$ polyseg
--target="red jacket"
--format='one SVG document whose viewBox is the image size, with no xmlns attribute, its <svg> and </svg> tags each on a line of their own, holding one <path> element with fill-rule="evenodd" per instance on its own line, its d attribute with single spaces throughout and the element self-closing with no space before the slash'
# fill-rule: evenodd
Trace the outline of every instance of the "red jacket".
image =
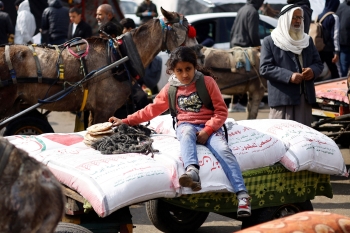
<svg viewBox="0 0 350 233">
<path fill-rule="evenodd" d="M 209 136 L 223 125 L 228 116 L 228 112 L 227 107 L 223 99 L 220 91 L 214 79 L 209 76 L 204 76 L 205 85 L 212 100 L 214 111 L 206 108 L 200 99 L 196 91 L 195 82 L 185 86 L 179 86 L 177 90 L 176 99 L 176 104 L 178 124 L 185 122 L 193 124 L 205 124 L 204 130 Z M 125 123 L 129 125 L 136 125 L 150 120 L 169 109 L 169 103 L 168 92 L 170 84 L 168 82 L 156 97 L 153 103 L 138 111 L 122 120 Z"/>
</svg>

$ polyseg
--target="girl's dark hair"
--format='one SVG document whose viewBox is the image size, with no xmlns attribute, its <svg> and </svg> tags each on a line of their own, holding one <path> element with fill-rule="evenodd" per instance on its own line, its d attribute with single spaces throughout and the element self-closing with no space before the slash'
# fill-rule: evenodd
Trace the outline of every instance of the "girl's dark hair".
<svg viewBox="0 0 350 233">
<path fill-rule="evenodd" d="M 178 62 L 187 62 L 191 63 L 194 67 L 196 69 L 205 75 L 213 77 L 214 79 L 218 78 L 208 69 L 198 64 L 198 61 L 197 56 L 195 50 L 190 47 L 185 46 L 181 46 L 177 48 L 171 53 L 169 58 L 166 64 L 167 66 L 166 73 L 170 75 L 171 74 L 172 74 L 175 67 Z"/>
</svg>

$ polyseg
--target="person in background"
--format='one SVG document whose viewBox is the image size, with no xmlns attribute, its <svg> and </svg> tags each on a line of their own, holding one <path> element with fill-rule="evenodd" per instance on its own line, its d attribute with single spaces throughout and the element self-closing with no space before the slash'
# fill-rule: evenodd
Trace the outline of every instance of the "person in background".
<svg viewBox="0 0 350 233">
<path fill-rule="evenodd" d="M 69 9 L 63 6 L 60 0 L 48 0 L 48 7 L 43 11 L 42 16 L 41 28 L 42 38 L 42 44 L 48 44 L 57 45 L 62 44 L 67 41 L 68 30 L 69 24 Z"/>
<path fill-rule="evenodd" d="M 195 29 L 196 29 L 197 34 L 196 38 L 199 44 L 200 44 L 207 47 L 212 47 L 215 43 L 214 39 L 210 36 L 210 24 L 208 23 L 201 23 L 203 24 L 198 24 Z"/>
<path fill-rule="evenodd" d="M 169 109 L 169 91 L 170 85 L 177 87 L 175 100 L 177 115 L 177 126 L 176 131 L 177 137 L 180 142 L 180 150 L 183 163 L 186 172 L 179 177 L 179 184 L 183 187 L 191 188 L 195 192 L 201 190 L 201 183 L 199 173 L 200 168 L 197 153 L 196 143 L 204 145 L 209 149 L 220 163 L 226 176 L 230 182 L 238 200 L 238 206 L 237 217 L 247 217 L 251 215 L 250 197 L 247 192 L 239 165 L 235 156 L 234 156 L 225 139 L 224 133 L 221 128 L 227 118 L 228 114 L 227 108 L 219 89 L 211 72 L 197 64 L 197 57 L 195 51 L 188 47 L 184 46 L 180 46 L 172 52 L 167 63 L 167 73 L 171 75 L 167 84 L 159 93 L 156 97 L 153 103 L 121 120 L 115 117 L 110 117 L 108 122 L 112 122 L 114 126 L 125 124 L 133 126 L 150 120 L 158 116 Z M 199 78 L 203 79 L 213 104 L 214 110 L 206 108 L 198 95 L 196 87 L 196 83 Z"/>
<path fill-rule="evenodd" d="M 69 24 L 68 31 L 67 39 L 69 40 L 75 37 L 80 37 L 85 39 L 91 37 L 92 35 L 92 29 L 90 25 L 85 22 L 82 18 L 81 11 L 81 9 L 74 7 L 69 10 L 69 16 L 71 23 Z"/>
<path fill-rule="evenodd" d="M 264 78 L 268 80 L 268 101 L 270 108 L 269 119 L 284 119 L 293 120 L 311 127 L 312 117 L 312 104 L 316 103 L 314 80 L 321 74 L 323 67 L 320 57 L 311 37 L 304 32 L 303 17 L 303 11 L 301 7 L 291 4 L 283 7 L 279 17 L 277 27 L 272 31 L 271 35 L 264 38 L 261 48 L 260 63 L 260 73 Z"/>
<path fill-rule="evenodd" d="M 123 27 L 123 29 L 122 33 L 125 33 L 131 31 L 131 30 L 136 28 L 136 25 L 133 19 L 129 18 L 125 18 L 121 20 L 120 23 Z"/>
<path fill-rule="evenodd" d="M 331 73 L 332 79 L 341 77 L 338 70 L 337 63 L 339 60 L 339 53 L 340 49 L 339 40 L 339 17 L 335 14 L 329 14 L 322 22 L 323 34 L 325 46 L 323 50 L 319 52 L 321 61 L 326 63 Z M 340 0 L 326 0 L 325 6 L 321 14 L 318 15 L 318 19 L 320 19 L 328 12 L 336 12 L 340 3 Z"/>
<path fill-rule="evenodd" d="M 339 7 L 336 13 L 339 18 L 339 33 L 340 53 L 340 61 L 341 77 L 346 77 L 348 74 L 350 67 L 350 0 L 344 0 L 344 1 Z"/>
<path fill-rule="evenodd" d="M 304 32 L 307 34 L 309 34 L 309 30 L 310 26 L 312 13 L 313 11 L 310 7 L 310 1 L 308 0 L 287 0 L 287 3 L 290 4 L 294 4 L 299 6 L 303 9 L 304 25 Z"/>
<path fill-rule="evenodd" d="M 151 19 L 155 18 L 153 17 L 158 17 L 158 14 L 156 5 L 150 0 L 144 0 L 138 7 L 136 13 L 137 16 L 140 17 L 140 24 L 144 24 L 145 23 Z"/>
<path fill-rule="evenodd" d="M 15 1 L 15 5 L 17 12 L 17 18 L 16 22 L 15 31 L 14 44 L 31 44 L 32 42 L 32 37 L 34 36 L 36 29 L 36 24 L 34 16 L 31 12 L 30 9 L 29 1 L 27 0 L 17 0 Z"/>
<path fill-rule="evenodd" d="M 259 15 L 258 10 L 262 5 L 264 0 L 247 0 L 247 2 L 244 6 L 240 8 L 238 12 L 230 33 L 230 47 L 238 46 L 243 47 L 256 47 L 261 45 L 260 41 L 259 32 Z"/>
<path fill-rule="evenodd" d="M 261 45 L 260 41 L 259 30 L 259 14 L 258 10 L 262 5 L 264 0 L 247 0 L 246 4 L 242 7 L 241 7 L 237 13 L 237 16 L 231 29 L 230 36 L 230 47 L 238 46 L 243 47 L 256 47 Z M 247 99 L 248 97 L 246 93 L 242 95 L 234 95 L 233 102 L 233 108 L 230 108 L 230 112 L 245 112 L 246 110 L 245 106 L 247 103 Z"/>
<path fill-rule="evenodd" d="M 8 13 L 4 12 L 4 5 L 2 1 L 0 1 L 0 45 L 9 43 L 9 38 L 13 36 L 14 32 L 14 28 L 10 17 Z"/>
<path fill-rule="evenodd" d="M 67 41 L 73 38 L 78 37 L 85 39 L 91 37 L 92 35 L 92 29 L 90 25 L 85 22 L 82 18 L 81 11 L 81 9 L 74 7 L 73 7 L 69 9 L 69 13 L 70 23 L 68 29 Z M 77 112 L 76 115 L 76 122 L 74 132 L 82 131 L 86 129 L 88 126 L 89 111 L 85 111 L 83 112 Z"/>
<path fill-rule="evenodd" d="M 115 24 L 117 29 L 116 34 L 117 37 L 123 33 L 123 28 L 122 26 L 114 16 L 114 14 L 112 6 L 108 4 L 103 4 L 99 6 L 96 11 L 96 19 L 98 23 L 99 27 L 108 23 L 109 22 L 113 23 Z"/>
</svg>

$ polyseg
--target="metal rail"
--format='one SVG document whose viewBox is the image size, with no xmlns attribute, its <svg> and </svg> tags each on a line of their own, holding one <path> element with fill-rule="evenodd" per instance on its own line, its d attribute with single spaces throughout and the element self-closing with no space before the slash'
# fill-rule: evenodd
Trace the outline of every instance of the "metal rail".
<svg viewBox="0 0 350 233">
<path fill-rule="evenodd" d="M 101 74 L 112 69 L 113 68 L 129 60 L 128 56 L 125 56 L 119 60 L 92 73 L 87 74 L 82 80 L 74 85 L 67 88 L 43 100 L 44 101 L 51 101 L 58 97 L 59 97 L 70 92 L 75 88 Z M 35 109 L 44 104 L 45 103 L 38 103 L 10 117 L 2 122 L 0 122 L 0 127 L 1 127 L 20 116 L 21 116 Z"/>
</svg>

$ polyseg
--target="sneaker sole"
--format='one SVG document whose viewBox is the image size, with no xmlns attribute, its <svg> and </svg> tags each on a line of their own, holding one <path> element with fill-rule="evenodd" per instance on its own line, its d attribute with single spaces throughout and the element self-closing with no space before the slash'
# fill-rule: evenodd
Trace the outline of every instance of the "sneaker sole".
<svg viewBox="0 0 350 233">
<path fill-rule="evenodd" d="M 182 187 L 188 187 L 192 189 L 192 191 L 197 191 L 201 190 L 201 186 L 200 182 L 197 182 L 193 181 L 191 177 L 185 174 L 184 174 L 180 177 L 179 182 Z"/>
<path fill-rule="evenodd" d="M 251 213 L 244 211 L 239 211 L 237 214 L 237 216 L 238 218 L 243 217 L 250 217 L 251 215 Z"/>
</svg>

